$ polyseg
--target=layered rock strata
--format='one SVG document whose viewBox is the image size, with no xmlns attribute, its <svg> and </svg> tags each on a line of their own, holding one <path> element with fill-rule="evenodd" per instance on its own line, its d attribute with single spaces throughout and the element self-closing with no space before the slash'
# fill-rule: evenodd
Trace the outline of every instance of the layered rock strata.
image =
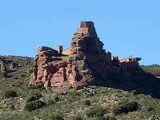
<svg viewBox="0 0 160 120">
<path fill-rule="evenodd" d="M 114 73 L 114 74 L 120 72 L 118 71 L 125 70 L 134 68 L 138 69 L 139 67 L 138 61 L 141 59 L 137 58 L 128 58 L 123 60 L 119 60 L 118 57 L 116 57 L 112 56 L 110 52 L 106 52 L 103 48 L 103 44 L 98 37 L 93 22 L 81 22 L 79 27 L 74 35 L 72 39 L 70 48 L 69 48 L 65 50 L 64 51 L 62 46 L 58 46 L 56 51 L 53 49 L 48 47 L 44 47 L 44 46 L 39 48 L 37 56 L 34 61 L 34 65 L 33 72 L 30 79 L 30 83 L 32 86 L 41 85 L 45 87 L 45 88 L 50 87 L 72 86 L 91 85 L 101 85 L 106 83 L 108 76 L 109 76 Z"/>
</svg>

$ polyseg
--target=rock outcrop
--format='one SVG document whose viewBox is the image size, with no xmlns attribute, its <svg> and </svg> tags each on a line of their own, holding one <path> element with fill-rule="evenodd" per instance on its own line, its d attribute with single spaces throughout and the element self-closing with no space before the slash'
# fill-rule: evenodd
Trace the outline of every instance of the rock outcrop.
<svg viewBox="0 0 160 120">
<path fill-rule="evenodd" d="M 8 70 L 6 64 L 5 65 L 4 61 L 0 61 L 0 73 L 4 76 L 2 77 L 7 77 Z"/>
<path fill-rule="evenodd" d="M 138 61 L 141 59 L 137 58 L 134 58 L 130 57 L 126 59 L 122 60 L 120 60 L 116 57 L 112 56 L 110 52 L 106 52 L 103 48 L 103 44 L 98 37 L 93 22 L 81 22 L 79 27 L 73 37 L 72 40 L 70 48 L 67 49 L 63 51 L 63 47 L 58 45 L 57 50 L 47 47 L 41 47 L 38 49 L 38 53 L 34 61 L 33 74 L 31 75 L 30 82 L 31 86 L 35 86 L 39 84 L 45 87 L 45 88 L 50 87 L 72 86 L 91 85 L 100 85 L 105 84 L 109 76 L 113 74 L 117 73 L 120 71 L 124 71 L 128 69 L 138 69 L 139 67 Z"/>
<path fill-rule="evenodd" d="M 4 62 L 2 60 L 0 63 L 0 72 L 4 72 L 7 71 L 7 68 Z"/>
</svg>

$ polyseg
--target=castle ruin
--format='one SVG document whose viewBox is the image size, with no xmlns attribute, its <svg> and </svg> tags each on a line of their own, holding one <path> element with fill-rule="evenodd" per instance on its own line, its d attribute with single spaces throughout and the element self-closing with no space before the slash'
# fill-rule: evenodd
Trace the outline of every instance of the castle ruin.
<svg viewBox="0 0 160 120">
<path fill-rule="evenodd" d="M 30 79 L 30 83 L 33 87 L 39 84 L 43 85 L 45 88 L 52 87 L 71 86 L 92 85 L 100 85 L 105 84 L 108 79 L 110 75 L 118 73 L 121 71 L 126 71 L 130 69 L 140 69 L 138 61 L 141 59 L 139 58 L 135 58 L 131 56 L 125 59 L 119 60 L 118 57 L 114 56 L 109 52 L 106 52 L 103 48 L 103 44 L 98 37 L 94 26 L 94 23 L 90 21 L 83 21 L 85 22 L 81 22 L 79 27 L 75 33 L 72 39 L 71 44 L 69 49 L 63 50 L 63 46 L 57 46 L 57 50 L 47 47 L 41 47 L 39 48 L 37 57 L 34 62 L 34 65 L 33 72 Z"/>
</svg>

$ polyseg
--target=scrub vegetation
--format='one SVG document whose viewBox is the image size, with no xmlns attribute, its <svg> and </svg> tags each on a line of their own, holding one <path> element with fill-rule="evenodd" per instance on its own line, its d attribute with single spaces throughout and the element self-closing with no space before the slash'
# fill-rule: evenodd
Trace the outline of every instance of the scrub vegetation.
<svg viewBox="0 0 160 120">
<path fill-rule="evenodd" d="M 33 88 L 28 85 L 29 79 L 32 72 L 33 58 L 22 57 L 8 56 L 0 56 L 0 59 L 5 59 L 10 60 L 19 64 L 15 71 L 10 72 L 6 75 L 9 77 L 7 77 L 1 74 L 0 77 L 0 120 L 61 120 L 124 120 L 128 119 L 133 120 L 139 120 L 148 119 L 152 120 L 156 119 L 160 119 L 160 99 L 151 95 L 153 94 L 147 94 L 139 93 L 136 89 L 129 90 L 121 89 L 105 86 L 93 86 L 83 87 L 83 89 L 75 90 L 75 88 L 72 88 L 65 90 L 62 88 L 54 88 L 44 89 L 40 87 Z M 160 65 L 152 65 L 150 66 L 142 66 L 142 69 L 147 72 L 151 73 L 158 77 L 160 73 Z"/>
</svg>

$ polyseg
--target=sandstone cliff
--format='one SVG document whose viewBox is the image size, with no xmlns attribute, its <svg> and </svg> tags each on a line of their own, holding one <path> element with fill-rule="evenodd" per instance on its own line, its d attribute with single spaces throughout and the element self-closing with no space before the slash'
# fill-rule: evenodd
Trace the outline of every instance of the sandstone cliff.
<svg viewBox="0 0 160 120">
<path fill-rule="evenodd" d="M 138 62 L 141 58 L 135 58 L 131 57 L 121 60 L 118 59 L 118 57 L 112 56 L 110 52 L 106 52 L 103 48 L 103 44 L 98 37 L 93 22 L 81 22 L 79 27 L 74 35 L 72 39 L 70 48 L 63 50 L 63 46 L 59 46 L 57 50 L 55 50 L 51 48 L 43 46 L 38 49 L 38 53 L 34 61 L 34 65 L 33 72 L 30 79 L 30 83 L 32 86 L 41 85 L 45 87 L 45 88 L 50 87 L 72 86 L 91 85 L 100 85 L 105 84 L 108 78 L 108 77 L 121 71 L 126 71 L 129 69 L 139 69 L 139 65 Z"/>
</svg>

